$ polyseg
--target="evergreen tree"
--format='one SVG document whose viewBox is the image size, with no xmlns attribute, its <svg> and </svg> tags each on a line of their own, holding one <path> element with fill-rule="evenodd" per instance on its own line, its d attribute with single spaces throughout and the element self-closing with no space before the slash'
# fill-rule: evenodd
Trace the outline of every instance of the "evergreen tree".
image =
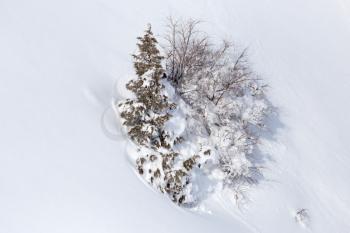
<svg viewBox="0 0 350 233">
<path fill-rule="evenodd" d="M 124 124 L 128 129 L 128 133 L 132 140 L 141 145 L 147 146 L 151 148 L 157 148 L 162 147 L 169 148 L 168 135 L 164 129 L 165 122 L 169 119 L 170 115 L 169 111 L 174 107 L 174 104 L 170 104 L 167 97 L 164 93 L 164 87 L 161 83 L 161 77 L 163 73 L 163 70 L 161 65 L 162 57 L 157 47 L 157 42 L 149 26 L 143 37 L 138 37 L 138 52 L 133 55 L 134 61 L 134 66 L 138 77 L 127 84 L 126 87 L 135 94 L 136 98 L 135 100 L 128 99 L 119 105 Z"/>
<path fill-rule="evenodd" d="M 139 52 L 138 54 L 134 54 L 132 55 L 134 59 L 134 67 L 138 76 L 141 76 L 149 70 L 150 70 L 154 68 L 159 72 L 155 76 L 160 76 L 161 75 L 163 71 L 162 69 L 161 62 L 163 58 L 160 54 L 158 49 L 156 45 L 158 43 L 151 30 L 151 25 L 148 25 L 148 27 L 143 37 L 136 37 L 139 41 L 137 44 Z"/>
</svg>

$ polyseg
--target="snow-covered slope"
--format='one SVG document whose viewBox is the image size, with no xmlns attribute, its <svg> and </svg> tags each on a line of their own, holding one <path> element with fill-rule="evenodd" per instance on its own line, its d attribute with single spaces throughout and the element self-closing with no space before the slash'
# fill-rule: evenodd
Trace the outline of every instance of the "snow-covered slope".
<svg viewBox="0 0 350 233">
<path fill-rule="evenodd" d="M 350 145 L 348 139 L 350 111 L 348 105 L 350 82 L 349 62 L 350 58 L 350 2 L 343 0 L 300 0 L 280 1 L 276 0 L 174 1 L 63 0 L 59 1 L 34 0 L 30 1 L 4 0 L 0 2 L 0 181 L 0 233 L 36 232 L 204 232 L 277 232 L 330 232 L 345 233 L 350 231 L 350 156 Z M 148 188 L 137 178 L 125 154 L 126 143 L 115 136 L 118 132 L 110 106 L 117 89 L 121 90 L 127 75 L 132 72 L 130 53 L 135 49 L 135 37 L 141 34 L 146 23 L 152 23 L 154 32 L 162 33 L 165 17 L 171 14 L 175 16 L 192 17 L 206 20 L 204 27 L 216 36 L 232 38 L 242 46 L 249 46 L 251 60 L 256 70 L 270 85 L 270 99 L 279 109 L 280 117 L 273 122 L 272 140 L 263 142 L 264 150 L 270 157 L 265 173 L 267 179 L 248 194 L 248 202 L 240 208 L 218 196 L 211 198 L 199 213 L 182 210 Z M 295 222 L 294 215 L 300 208 L 307 208 L 311 222 L 304 228 Z"/>
</svg>

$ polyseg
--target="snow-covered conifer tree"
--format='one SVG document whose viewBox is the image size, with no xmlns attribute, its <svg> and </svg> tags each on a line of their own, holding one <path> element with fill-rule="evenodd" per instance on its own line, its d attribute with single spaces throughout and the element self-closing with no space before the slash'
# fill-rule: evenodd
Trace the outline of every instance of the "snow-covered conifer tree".
<svg viewBox="0 0 350 233">
<path fill-rule="evenodd" d="M 154 187 L 163 193 L 167 194 L 171 200 L 178 204 L 185 204 L 192 201 L 189 195 L 190 191 L 188 185 L 190 182 L 189 172 L 192 168 L 193 164 L 186 161 L 185 166 L 174 166 L 180 154 L 173 149 L 174 145 L 179 143 L 181 137 L 170 131 L 166 127 L 167 121 L 172 117 L 171 113 L 176 108 L 176 104 L 169 102 L 169 95 L 163 83 L 167 80 L 162 79 L 163 71 L 161 63 L 162 57 L 157 47 L 157 41 L 152 32 L 150 25 L 143 36 L 138 38 L 138 52 L 133 55 L 134 61 L 134 67 L 138 78 L 132 80 L 126 85 L 127 89 L 134 93 L 135 98 L 122 101 L 118 105 L 121 118 L 128 135 L 137 147 L 138 155 L 136 162 L 136 167 L 140 175 Z"/>
<path fill-rule="evenodd" d="M 127 88 L 135 94 L 136 99 L 129 99 L 119 104 L 120 114 L 123 120 L 123 123 L 127 128 L 128 133 L 132 140 L 141 145 L 152 147 L 164 147 L 169 148 L 169 142 L 167 142 L 168 135 L 163 128 L 165 122 L 169 119 L 170 115 L 169 111 L 176 106 L 168 102 L 168 98 L 164 93 L 164 87 L 161 83 L 161 79 L 163 72 L 161 64 L 162 58 L 156 46 L 157 43 L 150 26 L 143 37 L 138 37 L 138 53 L 133 55 L 134 59 L 134 65 L 136 73 L 138 77 L 127 84 Z"/>
</svg>

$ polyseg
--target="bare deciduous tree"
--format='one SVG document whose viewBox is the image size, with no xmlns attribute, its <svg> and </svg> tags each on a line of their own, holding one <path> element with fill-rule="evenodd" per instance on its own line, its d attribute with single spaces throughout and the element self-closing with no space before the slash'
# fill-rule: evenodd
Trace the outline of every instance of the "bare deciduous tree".
<svg viewBox="0 0 350 233">
<path fill-rule="evenodd" d="M 246 49 L 241 52 L 236 57 L 233 44 L 227 41 L 223 40 L 221 45 L 217 47 L 211 44 L 207 34 L 196 29 L 201 22 L 192 19 L 185 21 L 175 20 L 169 17 L 167 27 L 167 31 L 164 37 L 166 42 L 163 46 L 166 56 L 166 69 L 168 79 L 172 81 L 179 94 L 186 96 L 187 93 L 196 92 L 203 92 L 196 95 L 206 99 L 217 105 L 226 93 L 236 91 L 238 86 L 242 83 L 251 79 L 248 65 L 246 59 Z M 201 88 L 201 84 L 205 85 Z"/>
<path fill-rule="evenodd" d="M 201 22 L 194 20 L 183 21 L 175 20 L 171 16 L 168 20 L 167 31 L 164 37 L 166 41 L 163 47 L 166 55 L 166 68 L 169 80 L 170 80 L 177 85 L 181 85 L 182 80 L 185 75 L 190 75 L 202 68 L 206 62 L 207 58 L 207 54 L 210 46 L 209 45 L 208 36 L 202 32 L 196 30 L 197 25 Z"/>
<path fill-rule="evenodd" d="M 251 71 L 247 59 L 247 49 L 239 51 L 231 42 L 223 40 L 219 47 L 212 44 L 207 34 L 197 29 L 200 22 L 195 20 L 181 21 L 170 18 L 168 22 L 168 30 L 165 36 L 166 43 L 164 47 L 166 56 L 166 70 L 168 79 L 172 81 L 173 85 L 182 99 L 194 109 L 207 132 L 209 137 L 215 138 L 217 151 L 220 155 L 220 166 L 227 175 L 227 184 L 231 185 L 237 182 L 245 181 L 252 184 L 259 170 L 250 157 L 259 137 L 251 130 L 262 126 L 264 118 L 268 110 L 268 105 L 264 101 L 263 90 L 258 95 L 258 91 L 262 88 L 257 79 Z"/>
</svg>

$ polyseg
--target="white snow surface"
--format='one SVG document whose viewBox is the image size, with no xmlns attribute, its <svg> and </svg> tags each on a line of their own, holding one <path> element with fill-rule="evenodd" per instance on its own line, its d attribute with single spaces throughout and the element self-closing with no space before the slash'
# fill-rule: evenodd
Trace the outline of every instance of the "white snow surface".
<svg viewBox="0 0 350 233">
<path fill-rule="evenodd" d="M 174 1 L 67 0 L 54 1 L 34 0 L 0 0 L 0 9 L 0 233 L 79 232 L 110 232 L 191 233 L 195 232 L 280 233 L 316 232 L 321 233 L 346 233 L 350 231 L 350 145 L 348 141 L 350 129 L 350 91 L 350 2 L 345 0 L 214 0 L 198 1 L 178 0 Z M 262 153 L 266 154 L 265 180 L 256 187 L 247 191 L 244 205 L 235 205 L 234 200 L 215 195 L 195 210 L 188 210 L 177 207 L 160 194 L 154 192 L 138 178 L 126 154 L 127 144 L 119 130 L 110 102 L 118 98 L 128 77 L 133 72 L 131 54 L 136 48 L 136 36 L 141 35 L 147 23 L 152 23 L 154 33 L 161 34 L 164 30 L 165 18 L 170 15 L 204 20 L 203 28 L 215 36 L 234 39 L 241 48 L 248 46 L 250 59 L 255 71 L 270 85 L 269 98 L 278 109 L 279 115 L 271 124 L 270 140 L 262 141 Z M 307 209 L 308 218 L 307 225 L 296 222 L 296 213 L 302 208 Z"/>
</svg>

